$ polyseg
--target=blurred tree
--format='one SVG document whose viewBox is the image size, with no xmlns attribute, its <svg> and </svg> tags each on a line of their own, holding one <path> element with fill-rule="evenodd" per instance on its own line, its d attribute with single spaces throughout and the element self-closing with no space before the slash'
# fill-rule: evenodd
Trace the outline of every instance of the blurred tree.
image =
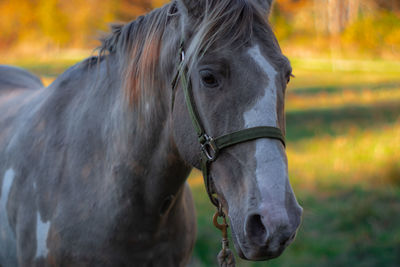
<svg viewBox="0 0 400 267">
<path fill-rule="evenodd" d="M 60 8 L 68 18 L 68 22 L 64 30 L 71 36 L 71 40 L 69 44 L 71 46 L 79 47 L 85 44 L 90 44 L 95 38 L 99 30 L 107 30 L 107 23 L 113 22 L 117 18 L 116 13 L 117 8 L 113 1 L 107 0 L 98 1 L 96 0 L 68 0 L 70 1 L 63 0 L 59 0 L 60 4 Z"/>
<path fill-rule="evenodd" d="M 106 31 L 108 23 L 119 21 L 127 22 L 171 1 L 168 0 L 27 0 L 0 0 L 0 50 L 8 49 L 15 46 L 34 47 L 93 47 L 99 31 Z M 328 36 L 337 36 L 337 40 L 343 39 L 350 44 L 360 42 L 356 35 L 364 34 L 366 43 L 372 44 L 371 37 L 367 37 L 364 31 L 376 33 L 377 37 L 396 47 L 399 34 L 397 22 L 400 18 L 400 0 L 276 0 L 271 18 L 279 39 L 282 41 L 291 39 L 295 43 L 318 39 L 323 40 Z M 368 30 L 366 25 L 375 29 Z"/>
<path fill-rule="evenodd" d="M 0 48 L 5 48 L 9 47 L 13 45 L 25 37 L 28 33 L 28 32 L 37 27 L 36 18 L 35 12 L 32 12 L 36 5 L 35 1 L 28 1 L 0 1 L 0 27 L 1 31 L 0 40 Z"/>
<path fill-rule="evenodd" d="M 274 7 L 280 9 L 283 13 L 288 14 L 295 14 L 299 9 L 303 8 L 311 3 L 311 1 L 309 0 L 277 0 Z"/>
<path fill-rule="evenodd" d="M 370 3 L 375 5 L 375 8 L 378 8 L 386 10 L 390 10 L 398 14 L 400 13 L 400 0 L 375 0 L 373 1 L 369 1 Z"/>
<path fill-rule="evenodd" d="M 125 21 L 129 21 L 133 19 L 133 18 L 137 16 L 145 13 L 151 10 L 153 6 L 152 5 L 151 0 L 144 0 L 140 1 L 130 0 L 116 0 L 115 3 L 118 7 L 116 11 L 116 16 L 121 20 Z"/>
<path fill-rule="evenodd" d="M 118 6 L 117 14 L 116 14 L 118 18 L 124 21 L 129 21 L 136 17 L 136 16 L 144 14 L 152 10 L 152 9 L 160 7 L 165 4 L 171 1 L 166 0 L 139 0 L 141 1 L 135 0 L 118 0 L 114 1 Z"/>
<path fill-rule="evenodd" d="M 34 34 L 42 36 L 35 36 L 35 39 L 45 38 L 52 42 L 56 43 L 60 45 L 66 45 L 70 40 L 70 34 L 66 30 L 67 23 L 68 19 L 68 15 L 64 13 L 62 9 L 60 8 L 60 4 L 58 0 L 39 0 L 35 8 L 35 20 L 37 21 L 40 31 Z"/>
</svg>

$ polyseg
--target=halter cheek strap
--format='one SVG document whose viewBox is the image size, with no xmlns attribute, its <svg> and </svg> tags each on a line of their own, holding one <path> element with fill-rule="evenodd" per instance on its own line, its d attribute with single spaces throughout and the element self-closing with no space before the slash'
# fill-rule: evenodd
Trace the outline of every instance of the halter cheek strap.
<svg viewBox="0 0 400 267">
<path fill-rule="evenodd" d="M 201 146 L 202 157 L 201 158 L 201 167 L 205 184 L 209 198 L 214 205 L 219 208 L 220 207 L 220 203 L 212 185 L 211 179 L 209 175 L 209 170 L 210 164 L 218 158 L 218 156 L 223 149 L 237 144 L 262 138 L 277 139 L 285 146 L 285 139 L 280 128 L 265 126 L 249 128 L 221 136 L 215 138 L 207 134 L 201 122 L 200 118 L 193 95 L 191 82 L 190 82 L 186 68 L 183 67 L 184 55 L 183 42 L 181 42 L 180 52 L 181 56 L 181 61 L 177 72 L 172 83 L 173 91 L 177 86 L 178 81 L 180 78 L 183 91 L 185 96 L 185 100 L 193 126 L 197 134 L 198 140 Z M 172 105 L 174 105 L 174 94 L 173 92 Z"/>
</svg>

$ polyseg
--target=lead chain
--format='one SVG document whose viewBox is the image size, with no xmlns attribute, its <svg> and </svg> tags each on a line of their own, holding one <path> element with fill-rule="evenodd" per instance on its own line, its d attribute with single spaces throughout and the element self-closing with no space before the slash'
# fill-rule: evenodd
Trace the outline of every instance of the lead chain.
<svg viewBox="0 0 400 267">
<path fill-rule="evenodd" d="M 219 210 L 214 214 L 213 219 L 214 226 L 220 230 L 221 230 L 222 234 L 222 249 L 219 253 L 217 257 L 218 262 L 220 267 L 235 267 L 235 260 L 233 252 L 229 249 L 229 245 L 228 234 L 227 228 L 229 227 L 226 221 L 226 217 L 220 206 Z M 221 225 L 218 221 L 219 216 L 223 219 L 223 223 Z"/>
</svg>

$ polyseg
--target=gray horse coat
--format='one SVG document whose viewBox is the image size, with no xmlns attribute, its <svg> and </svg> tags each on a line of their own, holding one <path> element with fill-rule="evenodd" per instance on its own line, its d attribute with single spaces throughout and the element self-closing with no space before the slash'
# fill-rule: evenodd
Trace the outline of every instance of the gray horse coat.
<svg viewBox="0 0 400 267">
<path fill-rule="evenodd" d="M 210 133 L 217 135 L 239 129 L 261 125 L 279 127 L 284 131 L 284 91 L 291 69 L 289 62 L 282 54 L 274 36 L 262 15 L 268 12 L 271 2 L 266 0 L 212 1 L 178 0 L 130 23 L 113 27 L 113 33 L 104 40 L 98 57 L 89 58 L 69 69 L 47 88 L 34 76 L 22 70 L 5 66 L 0 66 L 0 266 L 186 266 L 195 242 L 196 228 L 193 199 L 185 181 L 192 167 L 199 167 L 199 146 L 186 109 L 182 89 L 172 93 L 171 83 L 179 63 L 179 45 L 183 36 L 186 43 L 186 62 L 201 117 Z M 210 169 L 216 190 L 230 219 L 235 247 L 241 257 L 252 260 L 263 260 L 279 256 L 292 241 L 300 222 L 301 211 L 288 181 L 286 156 L 283 145 L 277 140 L 258 140 L 227 149 Z M 176 99 L 173 108 L 171 99 Z"/>
</svg>

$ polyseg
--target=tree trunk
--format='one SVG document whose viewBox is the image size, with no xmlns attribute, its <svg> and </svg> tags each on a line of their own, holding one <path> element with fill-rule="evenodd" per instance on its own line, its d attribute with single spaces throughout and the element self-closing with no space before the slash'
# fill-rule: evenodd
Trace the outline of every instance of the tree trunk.
<svg viewBox="0 0 400 267">
<path fill-rule="evenodd" d="M 328 17 L 329 31 L 331 35 L 337 35 L 340 31 L 340 20 L 338 6 L 339 8 L 338 1 L 339 0 L 328 0 Z"/>
<path fill-rule="evenodd" d="M 359 12 L 360 6 L 360 0 L 349 0 L 348 5 L 348 20 L 350 24 L 356 20 L 357 20 Z"/>
</svg>

